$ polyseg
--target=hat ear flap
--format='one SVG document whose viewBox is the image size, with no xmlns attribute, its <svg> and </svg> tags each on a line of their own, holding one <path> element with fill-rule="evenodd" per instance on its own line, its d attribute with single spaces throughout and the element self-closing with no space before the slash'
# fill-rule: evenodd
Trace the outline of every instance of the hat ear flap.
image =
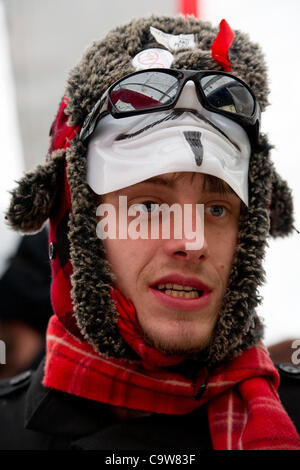
<svg viewBox="0 0 300 470">
<path fill-rule="evenodd" d="M 275 238 L 281 236 L 281 237 L 289 235 L 293 231 L 294 227 L 293 206 L 292 193 L 286 182 L 281 178 L 275 170 L 273 170 L 272 192 L 271 196 L 270 213 L 270 235 Z"/>
<path fill-rule="evenodd" d="M 18 185 L 15 189 L 11 191 L 11 200 L 10 205 L 6 213 L 6 218 L 10 227 L 14 230 L 24 233 L 34 233 L 39 231 L 49 216 L 54 205 L 58 189 L 61 187 L 64 173 L 65 150 L 59 150 L 52 153 L 51 160 L 44 165 L 39 165 L 34 171 L 26 173 L 22 179 L 18 181 Z"/>
</svg>

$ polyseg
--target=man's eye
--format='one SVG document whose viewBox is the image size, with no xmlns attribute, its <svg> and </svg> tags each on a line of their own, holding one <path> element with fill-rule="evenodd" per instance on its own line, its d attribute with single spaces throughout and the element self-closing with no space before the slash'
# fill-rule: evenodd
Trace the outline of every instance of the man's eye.
<svg viewBox="0 0 300 470">
<path fill-rule="evenodd" d="M 211 205 L 205 209 L 205 212 L 214 217 L 220 218 L 225 216 L 227 212 L 227 210 L 224 206 L 218 205 Z"/>
<path fill-rule="evenodd" d="M 156 203 L 152 201 L 145 201 L 145 202 L 137 204 L 135 204 L 131 207 L 134 207 L 135 210 L 141 212 L 146 212 L 150 213 L 155 211 L 159 208 L 159 204 Z"/>
</svg>

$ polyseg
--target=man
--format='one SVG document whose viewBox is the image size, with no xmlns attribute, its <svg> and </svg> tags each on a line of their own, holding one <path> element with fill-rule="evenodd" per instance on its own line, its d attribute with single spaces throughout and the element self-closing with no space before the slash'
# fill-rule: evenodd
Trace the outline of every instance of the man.
<svg viewBox="0 0 300 470">
<path fill-rule="evenodd" d="M 88 449 L 229 449 L 300 449 L 299 436 L 277 394 L 279 376 L 262 343 L 263 327 L 254 310 L 260 300 L 257 291 L 263 280 L 262 260 L 268 234 L 275 236 L 291 233 L 293 223 L 290 191 L 275 171 L 270 159 L 267 138 L 259 134 L 260 112 L 267 104 L 267 81 L 264 63 L 259 48 L 240 32 L 233 32 L 223 19 L 219 30 L 194 19 L 150 17 L 134 21 L 111 32 L 104 40 L 94 44 L 71 74 L 66 92 L 51 130 L 51 143 L 46 165 L 25 176 L 14 193 L 7 215 L 11 227 L 24 232 L 37 231 L 50 216 L 50 256 L 53 279 L 51 291 L 54 314 L 48 326 L 46 360 L 20 389 L 17 405 L 22 410 L 26 401 L 25 424 L 11 425 L 5 412 L 2 417 L 8 430 L 17 429 L 10 447 Z M 297 418 L 297 406 L 283 398 L 292 420 Z"/>
</svg>

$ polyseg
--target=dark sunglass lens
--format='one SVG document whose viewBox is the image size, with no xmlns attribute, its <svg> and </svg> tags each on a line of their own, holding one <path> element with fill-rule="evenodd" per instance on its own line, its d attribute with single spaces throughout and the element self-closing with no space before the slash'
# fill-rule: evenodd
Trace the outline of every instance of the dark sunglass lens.
<svg viewBox="0 0 300 470">
<path fill-rule="evenodd" d="M 110 98 L 116 111 L 121 112 L 132 112 L 145 109 L 157 108 L 171 104 L 178 90 L 178 81 L 176 77 L 166 73 L 154 71 L 143 72 L 126 78 L 117 84 L 110 92 Z"/>
<path fill-rule="evenodd" d="M 226 111 L 232 113 L 249 117 L 253 114 L 255 105 L 253 97 L 246 87 L 240 82 L 229 76 L 223 75 L 215 75 L 211 74 L 201 78 L 200 80 L 202 89 L 210 105 L 211 105 L 219 110 Z"/>
</svg>

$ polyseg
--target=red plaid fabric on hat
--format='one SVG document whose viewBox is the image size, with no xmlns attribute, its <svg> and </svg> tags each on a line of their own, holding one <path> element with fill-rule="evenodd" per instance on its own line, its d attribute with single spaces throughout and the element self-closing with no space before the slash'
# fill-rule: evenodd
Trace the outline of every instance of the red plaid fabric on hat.
<svg viewBox="0 0 300 470">
<path fill-rule="evenodd" d="M 59 198 L 55 207 L 55 211 L 51 215 L 49 227 L 49 243 L 52 248 L 51 263 L 52 276 L 51 293 L 51 299 L 54 312 L 70 333 L 71 333 L 82 340 L 82 336 L 76 324 L 73 313 L 73 307 L 71 297 L 71 282 L 72 266 L 69 253 L 69 242 L 67 237 L 69 216 L 72 212 L 72 208 L 70 190 L 67 175 L 67 162 L 65 162 L 64 177 L 64 183 L 60 191 Z M 68 117 L 64 112 L 68 99 L 64 96 L 55 119 L 52 125 L 50 133 L 51 137 L 50 142 L 49 155 L 56 150 L 68 148 L 73 138 L 79 133 L 80 126 L 68 126 Z"/>
</svg>

